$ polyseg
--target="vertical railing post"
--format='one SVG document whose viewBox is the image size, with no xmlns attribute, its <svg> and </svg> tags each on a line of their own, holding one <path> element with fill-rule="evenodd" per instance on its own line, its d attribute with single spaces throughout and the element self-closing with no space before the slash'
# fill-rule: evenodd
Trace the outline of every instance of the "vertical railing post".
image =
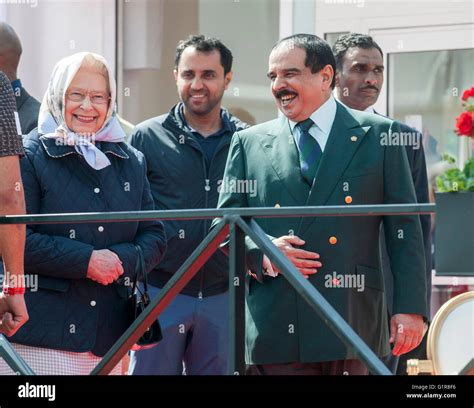
<svg viewBox="0 0 474 408">
<path fill-rule="evenodd" d="M 229 362 L 228 373 L 231 375 L 245 375 L 245 294 L 246 278 L 245 255 L 245 234 L 239 226 L 231 220 L 230 229 L 229 260 Z"/>
</svg>

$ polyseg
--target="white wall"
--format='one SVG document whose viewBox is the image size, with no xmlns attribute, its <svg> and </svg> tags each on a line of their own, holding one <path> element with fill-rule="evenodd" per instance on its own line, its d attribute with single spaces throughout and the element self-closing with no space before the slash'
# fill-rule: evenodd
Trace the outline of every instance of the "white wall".
<svg viewBox="0 0 474 408">
<path fill-rule="evenodd" d="M 19 75 L 25 88 L 40 101 L 45 91 L 50 75 L 55 64 L 59 59 L 77 52 L 90 51 L 103 55 L 115 71 L 115 0 L 38 0 L 29 4 L 9 4 L 5 3 L 0 6 L 0 17 L 14 28 L 21 40 L 23 48 L 23 55 L 20 62 Z"/>
<path fill-rule="evenodd" d="M 231 108 L 239 108 L 247 110 L 259 123 L 275 118 L 277 111 L 270 89 L 270 82 L 266 76 L 268 69 L 268 56 L 273 45 L 279 39 L 279 0 L 245 0 L 233 1 L 211 0 L 199 0 L 199 33 L 219 38 L 232 51 L 234 58 L 233 69 L 234 75 L 233 80 L 224 97 L 224 106 Z"/>
<path fill-rule="evenodd" d="M 316 0 L 315 19 L 316 34 L 321 37 L 325 33 L 347 31 L 369 33 L 373 30 L 400 28 L 455 24 L 472 22 L 474 17 L 474 2 L 470 0 Z"/>
<path fill-rule="evenodd" d="M 149 41 L 138 45 L 130 34 L 135 28 L 145 32 L 154 31 L 150 25 L 162 24 L 161 31 L 161 56 L 159 64 L 146 64 L 138 69 L 131 69 L 126 60 L 122 86 L 126 93 L 123 97 L 122 114 L 128 120 L 137 123 L 151 117 L 167 112 L 178 100 L 173 73 L 175 51 L 178 41 L 187 37 L 191 34 L 203 34 L 220 38 L 231 50 L 234 56 L 234 79 L 224 98 L 224 106 L 231 108 L 244 108 L 260 122 L 274 118 L 277 111 L 270 92 L 269 83 L 266 77 L 269 49 L 278 38 L 279 0 L 141 0 L 124 3 L 124 16 L 123 23 L 125 59 L 127 59 L 127 49 L 134 47 L 134 54 L 136 58 L 150 60 L 153 54 L 153 46 Z M 148 18 L 139 18 L 145 9 Z M 150 40 L 154 41 L 154 33 Z"/>
<path fill-rule="evenodd" d="M 134 124 L 167 112 L 178 101 L 178 97 L 173 73 L 175 52 L 178 41 L 186 37 L 190 34 L 198 32 L 198 0 L 147 0 L 139 2 L 133 1 L 124 3 L 124 14 L 123 27 L 124 33 L 123 44 L 124 50 L 131 48 L 137 49 L 133 56 L 127 58 L 137 57 L 149 62 L 136 69 L 123 69 L 122 98 L 123 104 L 120 110 L 122 116 Z M 158 45 L 153 38 L 151 47 L 149 40 L 143 43 L 136 43 L 133 36 L 126 34 L 134 30 L 140 30 L 146 32 L 157 32 L 156 27 L 151 27 L 162 22 L 162 26 L 160 30 L 161 40 Z M 152 56 L 146 56 L 154 52 L 153 48 L 161 48 L 161 55 L 159 61 L 152 61 Z M 149 17 L 145 20 L 136 18 L 144 6 Z M 131 61 L 125 63 L 130 66 Z M 143 53 L 143 58 L 139 56 Z"/>
</svg>

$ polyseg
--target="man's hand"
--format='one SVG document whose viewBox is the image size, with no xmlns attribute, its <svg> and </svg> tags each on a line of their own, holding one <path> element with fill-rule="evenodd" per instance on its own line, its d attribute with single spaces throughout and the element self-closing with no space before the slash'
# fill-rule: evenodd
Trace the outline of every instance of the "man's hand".
<svg viewBox="0 0 474 408">
<path fill-rule="evenodd" d="M 320 255 L 314 252 L 307 251 L 300 249 L 294 247 L 297 246 L 305 245 L 305 241 L 294 235 L 288 235 L 286 236 L 282 236 L 273 240 L 273 242 L 294 265 L 301 273 L 304 277 L 308 279 L 310 275 L 315 274 L 318 268 L 322 266 L 322 263 L 315 260 L 320 258 Z M 273 269 L 278 272 L 280 272 L 274 264 Z"/>
<path fill-rule="evenodd" d="M 390 343 L 394 343 L 394 347 L 392 351 L 392 355 L 399 356 L 405 354 L 417 347 L 421 342 L 426 331 L 426 326 L 421 315 L 411 314 L 397 314 L 391 317 L 391 324 Z"/>
<path fill-rule="evenodd" d="M 122 265 L 122 263 L 117 254 L 107 249 L 101 250 L 93 250 L 88 267 L 87 278 L 97 282 L 103 285 L 107 285 L 118 279 L 124 272 Z"/>
<path fill-rule="evenodd" d="M 0 297 L 0 333 L 4 334 L 7 336 L 11 336 L 15 334 L 21 326 L 27 322 L 29 318 L 26 307 L 24 296 L 19 294 L 13 295 L 5 295 L 1 292 Z"/>
</svg>

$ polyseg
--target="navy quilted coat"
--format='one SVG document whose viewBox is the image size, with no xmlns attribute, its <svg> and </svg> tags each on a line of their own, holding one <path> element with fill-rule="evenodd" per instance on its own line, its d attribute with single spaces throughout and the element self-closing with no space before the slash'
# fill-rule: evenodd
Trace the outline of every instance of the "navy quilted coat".
<svg viewBox="0 0 474 408">
<path fill-rule="evenodd" d="M 128 283 L 134 279 L 137 254 L 134 244 L 138 244 L 142 247 L 148 272 L 155 267 L 163 257 L 166 247 L 166 239 L 163 224 L 158 221 L 146 222 L 128 222 L 28 225 L 25 252 L 25 275 L 38 274 L 38 290 L 27 290 L 26 299 L 30 319 L 10 340 L 14 342 L 34 346 L 80 352 L 92 351 L 96 356 L 103 356 L 130 324 L 127 306 Z M 58 145 L 54 139 L 45 138 L 33 130 L 24 140 L 26 156 L 21 159 L 21 170 L 28 214 L 153 210 L 154 205 L 146 175 L 146 165 L 142 153 L 125 143 L 97 142 L 97 146 L 105 153 L 111 162 L 110 166 L 98 171 L 91 168 L 72 146 Z M 106 286 L 96 283 L 86 277 L 92 250 L 109 249 L 118 255 L 123 264 L 124 274 L 118 281 Z"/>
</svg>

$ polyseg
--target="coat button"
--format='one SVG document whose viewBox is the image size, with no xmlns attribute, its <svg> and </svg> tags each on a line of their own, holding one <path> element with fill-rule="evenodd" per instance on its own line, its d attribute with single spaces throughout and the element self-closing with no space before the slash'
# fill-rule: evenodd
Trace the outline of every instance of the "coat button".
<svg viewBox="0 0 474 408">
<path fill-rule="evenodd" d="M 96 301 L 94 300 L 93 299 L 90 303 L 91 306 L 94 307 L 96 306 Z"/>
<path fill-rule="evenodd" d="M 94 192 L 97 194 L 100 193 L 100 188 L 96 188 L 98 187 L 94 188 Z"/>
<path fill-rule="evenodd" d="M 345 199 L 345 203 L 348 204 L 352 203 L 352 197 L 350 196 L 346 196 Z"/>
<path fill-rule="evenodd" d="M 103 226 L 99 226 L 98 229 L 99 232 L 103 232 L 104 231 L 104 227 Z"/>
<path fill-rule="evenodd" d="M 329 243 L 332 245 L 338 244 L 337 243 L 337 238 L 335 236 L 331 236 L 329 239 Z"/>
</svg>

